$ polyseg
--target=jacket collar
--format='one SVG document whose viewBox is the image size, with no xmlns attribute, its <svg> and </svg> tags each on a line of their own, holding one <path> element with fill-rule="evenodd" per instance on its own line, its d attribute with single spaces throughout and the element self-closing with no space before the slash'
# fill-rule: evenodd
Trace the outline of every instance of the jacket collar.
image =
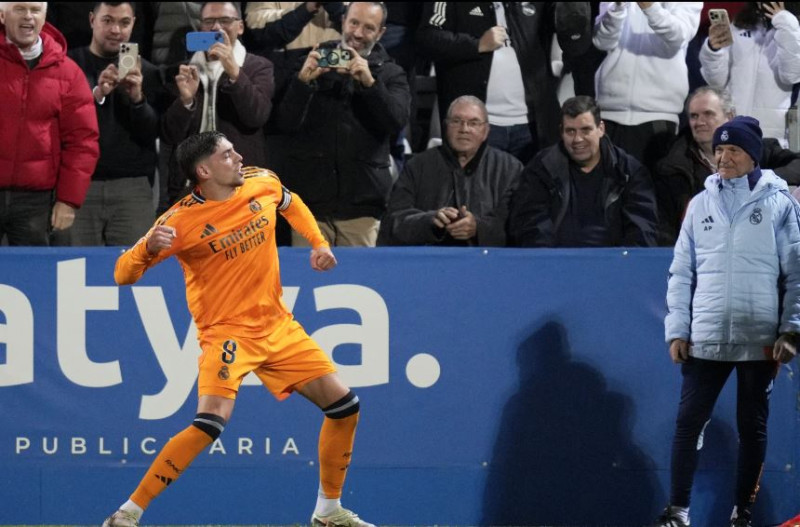
<svg viewBox="0 0 800 527">
<path fill-rule="evenodd" d="M 607 136 L 603 136 L 600 140 L 600 148 L 601 158 L 599 164 L 608 173 L 613 173 L 616 169 L 619 162 L 619 158 L 616 150 L 612 142 Z M 565 148 L 563 141 L 559 141 L 557 148 L 553 148 L 543 159 L 543 163 L 552 169 L 562 170 L 566 164 L 568 167 L 571 163 L 571 159 Z"/>
<path fill-rule="evenodd" d="M 43 49 L 37 68 L 46 67 L 64 60 L 66 56 L 67 43 L 65 37 L 53 26 L 48 21 L 44 25 L 40 35 L 42 39 Z M 17 47 L 12 43 L 6 41 L 6 32 L 4 26 L 0 26 L 0 58 L 21 64 L 26 65 L 26 63 Z"/>
<path fill-rule="evenodd" d="M 470 175 L 477 169 L 488 146 L 488 142 L 484 141 L 479 148 L 475 155 L 467 164 L 463 169 L 463 171 L 466 175 Z M 462 169 L 456 153 L 445 139 L 440 147 L 442 154 L 450 165 L 458 169 Z"/>
</svg>

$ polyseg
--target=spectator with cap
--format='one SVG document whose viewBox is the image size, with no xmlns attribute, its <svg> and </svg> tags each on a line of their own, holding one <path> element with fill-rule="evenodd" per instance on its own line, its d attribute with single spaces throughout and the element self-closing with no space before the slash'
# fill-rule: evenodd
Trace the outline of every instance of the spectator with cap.
<svg viewBox="0 0 800 527">
<path fill-rule="evenodd" d="M 743 115 L 719 126 L 712 136 L 718 171 L 706 179 L 705 190 L 690 200 L 669 270 L 665 335 L 672 361 L 680 365 L 683 380 L 672 448 L 670 502 L 655 525 L 665 527 L 688 527 L 690 498 L 699 456 L 699 441 L 716 401 L 731 372 L 737 371 L 737 422 L 739 442 L 735 493 L 730 527 L 749 527 L 765 461 L 770 392 L 780 362 L 789 362 L 796 354 L 796 337 L 800 327 L 800 213 L 797 202 L 789 196 L 787 183 L 770 170 L 759 167 L 763 145 L 758 120 Z"/>
</svg>

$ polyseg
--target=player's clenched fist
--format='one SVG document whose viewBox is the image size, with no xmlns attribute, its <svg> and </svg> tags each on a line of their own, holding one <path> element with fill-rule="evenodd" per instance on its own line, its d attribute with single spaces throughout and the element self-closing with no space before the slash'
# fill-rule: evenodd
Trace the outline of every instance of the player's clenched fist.
<svg viewBox="0 0 800 527">
<path fill-rule="evenodd" d="M 176 230 L 172 227 L 164 225 L 158 225 L 152 229 L 147 238 L 147 249 L 150 254 L 154 255 L 162 250 L 170 248 L 174 239 L 176 238 L 177 234 Z"/>
<path fill-rule="evenodd" d="M 319 271 L 325 271 L 331 269 L 337 265 L 337 260 L 329 248 L 324 246 L 312 250 L 310 259 L 312 269 Z"/>
</svg>

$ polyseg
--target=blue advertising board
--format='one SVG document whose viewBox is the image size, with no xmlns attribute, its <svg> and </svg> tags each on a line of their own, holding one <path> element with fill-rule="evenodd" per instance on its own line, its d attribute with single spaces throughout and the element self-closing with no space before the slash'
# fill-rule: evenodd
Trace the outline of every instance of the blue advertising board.
<svg viewBox="0 0 800 527">
<path fill-rule="evenodd" d="M 332 357 L 344 379 L 361 397 L 362 414 L 343 502 L 372 523 L 400 525 L 643 525 L 653 520 L 668 499 L 670 445 L 680 385 L 680 370 L 670 362 L 662 336 L 669 250 L 337 249 L 339 266 L 328 274 L 311 271 L 306 250 L 285 248 L 280 251 L 285 301 L 308 331 Z M 120 249 L 3 249 L 0 260 L 0 524 L 96 524 L 127 499 L 159 449 L 174 434 L 189 425 L 196 411 L 197 344 L 195 329 L 186 307 L 182 272 L 174 260 L 159 265 L 134 286 L 116 287 L 112 271 Z M 225 433 L 146 512 L 144 524 L 292 524 L 307 522 L 317 494 L 317 438 L 322 413 L 297 394 L 279 403 L 253 377 L 246 380 Z M 768 455 L 755 523 L 776 524 L 800 511 L 797 363 L 782 367 L 772 396 Z M 693 522 L 725 524 L 731 509 L 736 455 L 735 380 L 724 391 L 706 434 L 692 505 Z"/>
</svg>

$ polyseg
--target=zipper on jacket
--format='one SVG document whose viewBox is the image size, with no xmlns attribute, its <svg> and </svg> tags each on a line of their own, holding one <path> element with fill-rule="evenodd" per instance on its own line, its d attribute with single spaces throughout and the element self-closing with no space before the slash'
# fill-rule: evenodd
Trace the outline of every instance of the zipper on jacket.
<svg viewBox="0 0 800 527">
<path fill-rule="evenodd" d="M 746 201 L 729 217 L 729 227 L 727 235 L 727 256 L 726 260 L 727 266 L 726 272 L 727 278 L 726 303 L 724 318 L 725 322 L 724 343 L 730 343 L 733 323 L 731 309 L 731 294 L 733 281 L 732 272 L 732 266 L 733 236 L 736 217 L 743 211 L 753 203 L 757 203 L 773 194 L 771 184 L 769 184 L 758 193 L 758 197 Z"/>
</svg>

